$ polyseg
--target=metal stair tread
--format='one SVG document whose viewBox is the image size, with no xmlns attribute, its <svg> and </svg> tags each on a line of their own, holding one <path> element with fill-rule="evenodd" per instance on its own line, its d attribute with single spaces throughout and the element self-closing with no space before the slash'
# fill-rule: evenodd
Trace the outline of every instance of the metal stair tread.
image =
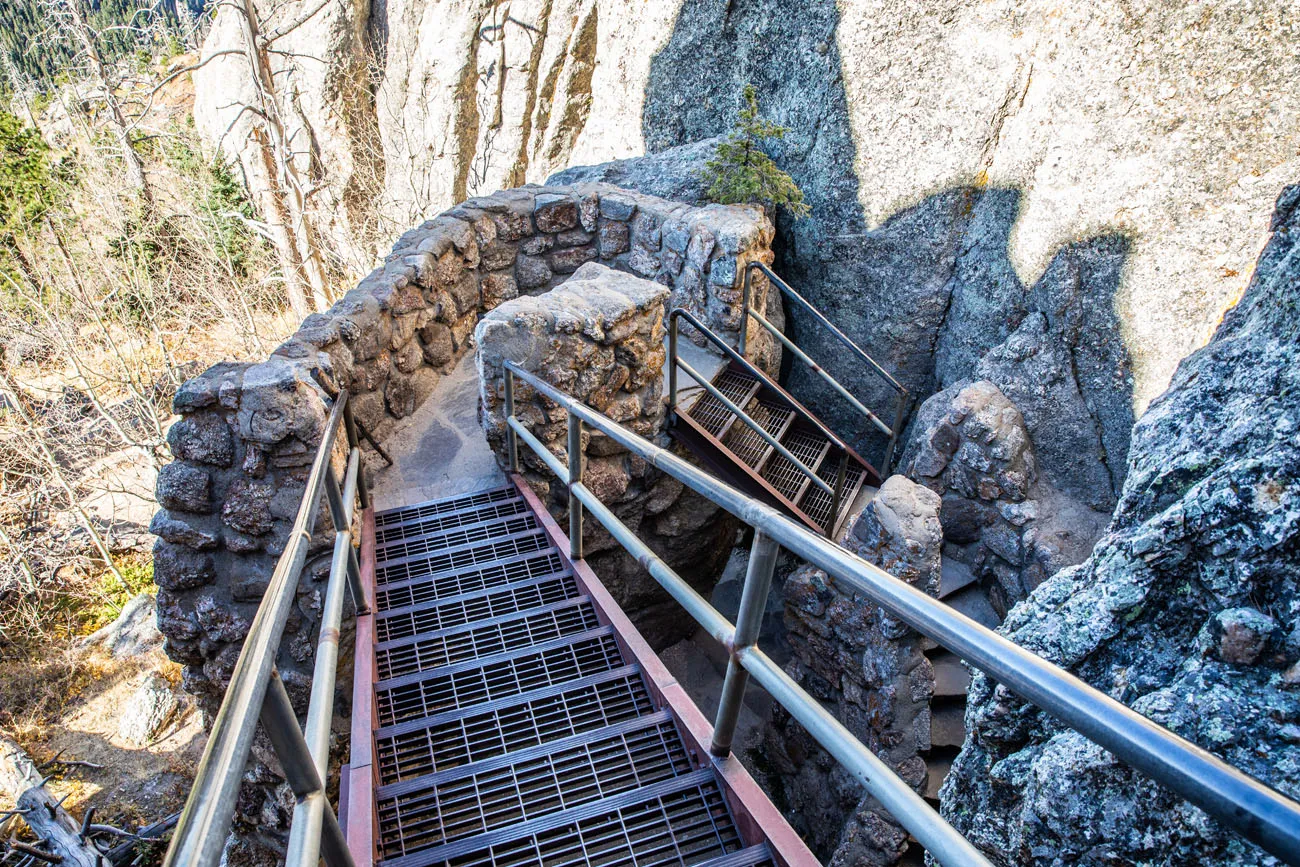
<svg viewBox="0 0 1300 867">
<path fill-rule="evenodd" d="M 797 504 L 810 485 L 812 480 L 782 455 L 774 454 L 761 469 L 760 474 L 789 501 Z M 823 435 L 810 433 L 806 431 L 790 431 L 781 443 L 816 473 L 830 450 L 832 442 Z M 816 454 L 810 461 L 807 454 L 815 448 Z M 796 483 L 792 488 L 790 482 Z"/>
<path fill-rule="evenodd" d="M 554 549 L 543 529 L 513 535 L 387 562 L 375 568 L 378 587 L 386 587 L 395 580 L 404 581 L 429 576 L 437 576 L 467 568 L 487 566 L 518 556 Z"/>
<path fill-rule="evenodd" d="M 458 595 L 471 592 L 460 588 L 471 585 L 477 590 L 490 590 L 520 579 L 513 573 L 520 573 L 527 577 L 540 577 L 568 571 L 558 550 L 552 546 L 488 562 L 476 564 L 471 568 L 454 568 L 432 573 L 418 574 L 402 580 L 388 583 L 376 589 L 377 602 L 381 611 L 439 600 L 447 597 L 438 595 L 416 599 L 416 590 L 432 587 L 435 592 L 440 584 L 453 584 L 458 589 L 446 596 Z M 391 607 L 388 603 L 397 595 L 411 600 Z M 499 584 L 486 583 L 492 576 L 505 579 Z M 470 579 L 480 579 L 482 583 L 473 584 Z"/>
<path fill-rule="evenodd" d="M 694 772 L 697 768 L 668 711 L 660 711 L 648 716 L 462 766 L 448 771 L 380 788 L 376 795 L 382 842 L 385 855 L 407 855 L 522 823 Z"/>
<path fill-rule="evenodd" d="M 504 518 L 514 515 L 531 513 L 522 497 L 517 495 L 511 498 L 495 501 L 457 511 L 412 518 L 402 522 L 392 523 L 376 530 L 376 544 L 380 547 L 404 536 L 437 532 L 487 520 L 494 516 Z"/>
<path fill-rule="evenodd" d="M 376 616 L 376 636 L 379 641 L 386 641 L 406 635 L 416 634 L 507 613 L 503 606 L 514 606 L 508 611 L 520 611 L 550 602 L 532 602 L 526 606 L 522 603 L 532 595 L 543 598 L 557 592 L 564 592 L 563 598 L 575 598 L 579 593 L 572 572 L 566 569 L 558 573 L 536 577 L 441 598 L 430 602 L 416 603 L 381 611 Z M 401 635 L 393 634 L 400 629 L 410 629 Z"/>
<path fill-rule="evenodd" d="M 697 867 L 776 867 L 777 863 L 769 847 L 765 842 L 736 852 L 721 856 L 702 863 Z"/>
<path fill-rule="evenodd" d="M 775 450 L 748 425 L 743 423 L 738 426 L 734 424 L 725 438 L 720 438 L 723 445 L 741 462 L 758 471 Z M 794 409 L 774 401 L 755 398 L 742 407 L 747 416 L 774 439 L 780 441 L 798 414 Z"/>
<path fill-rule="evenodd" d="M 457 511 L 474 506 L 518 496 L 518 492 L 512 484 L 500 487 L 441 498 L 437 498 L 412 504 L 375 511 L 376 527 L 387 527 L 397 522 L 394 517 L 410 513 L 423 512 L 425 516 Z"/>
<path fill-rule="evenodd" d="M 414 542 L 426 547 L 422 553 L 433 553 L 475 541 L 491 539 L 498 535 L 511 535 L 537 527 L 536 518 L 530 513 L 518 513 L 513 515 L 492 518 L 487 520 L 434 532 L 396 538 L 376 547 L 376 563 L 380 565 L 401 559 L 397 557 L 389 558 L 384 556 L 386 551 L 401 548 L 410 548 Z M 440 540 L 454 540 L 458 538 L 463 540 L 440 545 L 434 544 Z M 501 532 L 492 533 L 494 529 Z M 408 554 L 401 556 L 415 556 Z"/>
<path fill-rule="evenodd" d="M 374 733 L 377 781 L 386 784 L 458 766 L 580 732 L 589 731 L 652 713 L 656 709 L 639 666 L 628 666 L 464 709 L 454 710 L 381 728 Z"/>
<path fill-rule="evenodd" d="M 692 406 L 687 413 L 716 439 L 720 441 L 726 437 L 737 417 L 712 395 L 706 392 Z M 738 407 L 744 408 L 760 390 L 762 384 L 746 372 L 733 369 L 729 366 L 723 368 L 712 384 Z"/>
<path fill-rule="evenodd" d="M 680 800 L 698 793 L 712 816 L 715 811 L 720 812 L 723 820 L 731 826 L 727 839 L 719 838 L 718 846 L 724 854 L 742 849 L 716 778 L 712 769 L 702 769 L 686 775 L 622 793 L 556 813 L 426 850 L 418 854 L 382 861 L 383 867 L 418 867 L 454 861 L 478 851 L 572 826 L 580 836 L 583 822 L 597 820 L 609 814 L 630 813 L 637 808 L 658 802 L 662 815 L 662 805 L 674 798 Z M 547 867 L 558 867 L 565 864 L 591 863 L 583 853 L 575 861 L 546 860 Z M 685 861 L 688 865 L 704 864 L 714 857 L 711 852 L 709 856 Z M 706 806 L 709 793 L 716 793 L 716 801 L 722 808 Z M 624 842 L 633 842 L 624 835 Z"/>
<path fill-rule="evenodd" d="M 503 661 L 508 661 L 529 654 L 543 653 L 549 650 L 567 647 L 582 641 L 614 634 L 612 627 L 599 626 L 594 628 L 550 639 L 525 648 L 508 650 L 480 657 L 475 657 L 447 665 L 376 681 L 375 686 L 376 693 L 435 679 L 488 667 Z"/>
<path fill-rule="evenodd" d="M 381 681 L 394 677 L 394 670 L 414 663 L 418 672 L 506 650 L 522 650 L 554 637 L 596 627 L 599 623 L 589 597 L 581 596 L 550 605 L 515 612 L 488 620 L 472 622 L 377 644 L 375 655 Z M 426 664 L 428 658 L 444 660 L 435 664 Z"/>
</svg>

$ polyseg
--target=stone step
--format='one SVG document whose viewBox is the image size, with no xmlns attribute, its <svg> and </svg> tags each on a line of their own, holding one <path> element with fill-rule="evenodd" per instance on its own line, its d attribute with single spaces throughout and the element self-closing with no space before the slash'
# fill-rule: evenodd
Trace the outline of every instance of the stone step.
<svg viewBox="0 0 1300 867">
<path fill-rule="evenodd" d="M 969 567 L 958 561 L 948 558 L 943 558 L 939 595 L 939 598 L 943 599 L 956 593 L 976 581 L 976 577 Z"/>
<path fill-rule="evenodd" d="M 934 801 L 938 801 L 939 791 L 943 781 L 951 770 L 952 758 L 945 756 L 927 759 L 927 777 L 924 798 Z"/>
<path fill-rule="evenodd" d="M 966 587 L 944 600 L 949 606 L 986 627 L 992 629 L 996 628 L 1000 624 L 1001 619 L 991 605 L 985 592 L 977 583 Z"/>
<path fill-rule="evenodd" d="M 965 696 L 970 684 L 970 672 L 957 656 L 943 649 L 936 655 L 931 658 L 935 681 L 934 697 L 940 697 Z"/>
<path fill-rule="evenodd" d="M 961 747 L 966 733 L 964 722 L 965 702 L 946 702 L 931 705 L 931 747 Z"/>
</svg>

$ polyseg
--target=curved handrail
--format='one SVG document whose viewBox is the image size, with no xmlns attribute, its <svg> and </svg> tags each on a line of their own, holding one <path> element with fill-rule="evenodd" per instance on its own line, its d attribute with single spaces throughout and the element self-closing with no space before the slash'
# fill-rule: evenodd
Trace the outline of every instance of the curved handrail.
<svg viewBox="0 0 1300 867">
<path fill-rule="evenodd" d="M 587 424 L 755 528 L 755 553 L 761 537 L 769 538 L 827 573 L 843 590 L 865 596 L 919 632 L 939 643 L 1013 692 L 1052 715 L 1286 863 L 1300 866 L 1300 805 L 1067 672 L 736 489 L 616 423 L 514 363 L 506 361 L 507 380 L 516 375 L 568 412 L 571 420 Z M 887 779 L 879 778 L 873 755 L 761 651 L 736 640 L 736 627 L 729 632 L 718 623 L 722 617 L 580 484 L 567 472 L 561 479 L 594 516 L 617 523 L 618 531 L 606 525 L 638 558 L 677 600 L 731 650 L 732 663 L 755 677 L 920 840 L 935 857 L 947 864 L 987 863 L 974 849 L 928 807 L 908 813 L 915 805 Z M 740 620 L 747 616 L 745 599 L 751 594 L 747 575 Z"/>
</svg>

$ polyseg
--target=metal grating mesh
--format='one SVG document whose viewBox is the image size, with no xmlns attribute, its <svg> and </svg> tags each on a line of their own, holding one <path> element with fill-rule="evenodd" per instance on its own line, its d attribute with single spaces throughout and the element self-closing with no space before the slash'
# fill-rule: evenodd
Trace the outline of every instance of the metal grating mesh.
<svg viewBox="0 0 1300 867">
<path fill-rule="evenodd" d="M 376 543 L 380 545 L 405 537 L 427 534 L 525 513 L 529 510 L 522 498 L 516 498 L 494 502 L 484 506 L 459 511 L 448 514 L 438 514 L 424 518 L 414 517 L 399 523 L 390 524 L 376 531 Z"/>
<path fill-rule="evenodd" d="M 451 530 L 444 533 L 426 536 L 414 536 L 393 541 L 376 551 L 377 562 L 381 564 L 473 543 L 517 534 L 538 529 L 537 521 L 531 513 L 504 519 Z"/>
<path fill-rule="evenodd" d="M 771 448 L 754 430 L 742 421 L 737 421 L 723 441 L 729 450 L 742 462 L 752 467 L 756 466 Z M 794 411 L 779 404 L 759 400 L 755 400 L 745 407 L 746 414 L 764 430 L 778 440 L 795 415 Z"/>
<path fill-rule="evenodd" d="M 460 595 L 529 579 L 557 574 L 566 570 L 559 554 L 552 549 L 540 553 L 467 571 L 406 581 L 377 590 L 377 604 L 380 612 L 420 604 L 455 595 Z"/>
<path fill-rule="evenodd" d="M 555 638 L 579 633 L 600 626 L 595 611 L 585 596 L 544 609 L 520 612 L 490 621 L 471 624 L 440 633 L 429 633 L 378 645 L 376 653 L 378 676 L 382 680 L 424 671 L 468 660 L 527 647 Z"/>
<path fill-rule="evenodd" d="M 690 786 L 552 827 L 512 840 L 491 844 L 479 850 L 438 860 L 447 867 L 522 867 L 529 864 L 556 867 L 689 867 L 743 848 L 721 792 L 713 780 L 703 780 Z"/>
<path fill-rule="evenodd" d="M 810 485 L 801 502 L 797 504 L 801 510 L 819 526 L 825 528 L 830 516 L 832 495 L 818 488 Z M 846 471 L 838 518 L 842 517 L 845 507 L 851 502 L 865 475 L 865 470 L 850 459 Z M 828 455 L 817 471 L 817 475 L 825 481 L 833 489 L 837 480 L 839 468 L 839 460 Z"/>
<path fill-rule="evenodd" d="M 512 486 L 499 489 L 471 494 L 461 497 L 429 502 L 378 512 L 375 517 L 377 528 L 386 527 L 414 519 L 474 508 L 517 497 L 517 492 Z"/>
<path fill-rule="evenodd" d="M 734 416 L 716 397 L 706 392 L 689 410 L 689 415 L 711 434 L 717 436 Z M 757 390 L 758 382 L 747 375 L 727 370 L 712 383 L 718 390 L 735 404 L 742 407 Z"/>
<path fill-rule="evenodd" d="M 393 858 L 554 813 L 690 772 L 694 768 L 673 723 L 667 718 L 655 724 L 609 734 L 555 750 L 543 748 L 516 759 L 489 763 L 494 766 L 446 781 L 432 780 L 431 784 L 390 798 L 380 792 L 377 804 L 382 858 Z"/>
<path fill-rule="evenodd" d="M 442 712 L 464 708 L 616 669 L 623 664 L 616 641 L 609 634 L 591 636 L 575 642 L 548 647 L 544 650 L 514 656 L 479 666 L 471 664 L 460 666 L 411 682 L 380 689 L 377 694 L 381 725 L 390 725 L 408 720 L 426 718 Z"/>
<path fill-rule="evenodd" d="M 431 607 L 412 605 L 380 615 L 376 623 L 378 640 L 382 642 L 426 632 L 448 628 L 477 620 L 485 620 L 515 612 L 560 602 L 579 595 L 574 579 L 567 574 L 508 585 L 497 591 L 450 598 Z"/>
<path fill-rule="evenodd" d="M 390 734 L 381 729 L 376 735 L 376 752 L 381 785 L 443 770 L 642 716 L 654 710 L 638 669 L 619 674 L 595 678 L 594 684 L 582 680 L 569 689 L 473 714 L 454 714 L 452 718 L 432 722 L 428 726 L 400 727 Z"/>
<path fill-rule="evenodd" d="M 546 549 L 550 545 L 544 532 L 538 532 L 474 547 L 441 552 L 399 563 L 376 567 L 376 582 L 381 585 L 396 581 L 478 565 Z"/>
<path fill-rule="evenodd" d="M 810 484 L 807 475 L 793 463 L 779 454 L 774 454 L 762 470 L 761 475 L 783 495 L 792 502 L 796 501 L 803 487 Z M 825 437 L 812 435 L 805 433 L 794 433 L 786 437 L 782 442 L 791 453 L 807 466 L 816 471 L 820 462 L 830 447 L 830 442 Z"/>
</svg>

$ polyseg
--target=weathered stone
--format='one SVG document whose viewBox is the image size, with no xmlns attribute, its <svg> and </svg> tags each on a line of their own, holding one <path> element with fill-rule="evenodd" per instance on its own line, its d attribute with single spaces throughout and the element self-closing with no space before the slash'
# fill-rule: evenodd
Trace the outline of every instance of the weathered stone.
<svg viewBox="0 0 1300 867">
<path fill-rule="evenodd" d="M 424 358 L 432 367 L 441 367 L 452 360 L 454 350 L 451 331 L 447 325 L 439 322 L 432 322 L 419 331 Z"/>
<path fill-rule="evenodd" d="M 399 373 L 409 374 L 415 371 L 421 364 L 423 360 L 423 348 L 421 344 L 412 340 L 405 348 L 392 354 L 392 362 L 394 367 Z"/>
<path fill-rule="evenodd" d="M 482 306 L 486 309 L 493 309 L 502 303 L 518 296 L 519 288 L 514 276 L 509 273 L 489 273 L 482 277 L 480 285 L 482 300 Z"/>
<path fill-rule="evenodd" d="M 556 234 L 554 242 L 557 247 L 571 247 L 584 245 L 590 243 L 592 239 L 592 234 L 581 228 L 575 228 Z"/>
<path fill-rule="evenodd" d="M 385 400 L 390 414 L 397 418 L 403 418 L 414 412 L 416 405 L 416 393 L 410 377 L 404 374 L 395 374 L 390 378 L 385 390 Z"/>
<path fill-rule="evenodd" d="M 177 710 L 178 702 L 170 683 L 161 675 L 151 672 L 146 675 L 140 685 L 128 700 L 119 719 L 118 737 L 130 747 L 144 747 L 158 737 Z"/>
<path fill-rule="evenodd" d="M 155 495 L 160 506 L 169 510 L 199 514 L 205 514 L 211 512 L 210 493 L 210 473 L 206 469 L 180 461 L 175 461 L 162 467 L 158 474 Z"/>
<path fill-rule="evenodd" d="M 555 233 L 576 227 L 579 223 L 579 212 L 577 202 L 567 195 L 540 194 L 535 198 L 534 219 L 539 232 Z"/>
<path fill-rule="evenodd" d="M 552 271 L 563 274 L 574 272 L 583 264 L 597 258 L 597 250 L 591 246 L 585 246 L 556 250 L 548 255 L 547 260 Z"/>
<path fill-rule="evenodd" d="M 215 413 L 196 413 L 184 417 L 172 425 L 167 434 L 168 443 L 175 457 L 190 461 L 228 468 L 234 461 L 234 446 L 230 428 L 223 417 Z"/>
<path fill-rule="evenodd" d="M 540 256 L 553 248 L 556 242 L 554 235 L 536 235 L 525 239 L 519 243 L 518 248 L 519 252 L 528 256 Z"/>
<path fill-rule="evenodd" d="M 150 533 L 172 543 L 199 550 L 215 548 L 218 542 L 218 536 L 215 530 L 205 529 L 197 520 L 177 518 L 165 510 L 160 510 L 154 515 L 149 527 Z"/>
<path fill-rule="evenodd" d="M 525 290 L 538 288 L 544 286 L 550 281 L 552 274 L 546 260 L 528 256 L 519 256 L 516 262 L 516 278 L 518 287 Z"/>
<path fill-rule="evenodd" d="M 1214 651 L 1223 662 L 1235 665 L 1252 665 L 1257 661 L 1278 629 L 1277 621 L 1252 608 L 1237 608 L 1220 611 L 1214 616 L 1209 627 L 1213 642 Z"/>
<path fill-rule="evenodd" d="M 242 641 L 249 631 L 250 622 L 235 611 L 228 603 L 220 602 L 211 595 L 203 594 L 198 597 L 194 604 L 195 617 L 199 627 L 210 641 L 228 643 Z"/>
<path fill-rule="evenodd" d="M 480 264 L 482 268 L 489 270 L 496 270 L 509 267 L 514 264 L 519 248 L 514 244 L 497 240 L 482 247 L 480 253 Z"/>
<path fill-rule="evenodd" d="M 614 193 L 606 193 L 601 195 L 600 202 L 600 213 L 602 217 L 612 220 L 626 222 L 630 220 L 635 212 L 637 207 L 636 200 L 627 195 Z"/>
<path fill-rule="evenodd" d="M 274 492 L 274 486 L 268 483 L 236 479 L 229 487 L 222 510 L 222 519 L 225 524 L 241 532 L 255 536 L 263 535 L 273 528 L 275 519 L 271 512 L 270 505 Z"/>
<path fill-rule="evenodd" d="M 202 586 L 210 582 L 216 575 L 214 559 L 210 553 L 194 551 L 186 547 L 175 545 L 160 539 L 154 544 L 154 578 L 159 587 L 169 590 L 183 590 Z"/>
</svg>

